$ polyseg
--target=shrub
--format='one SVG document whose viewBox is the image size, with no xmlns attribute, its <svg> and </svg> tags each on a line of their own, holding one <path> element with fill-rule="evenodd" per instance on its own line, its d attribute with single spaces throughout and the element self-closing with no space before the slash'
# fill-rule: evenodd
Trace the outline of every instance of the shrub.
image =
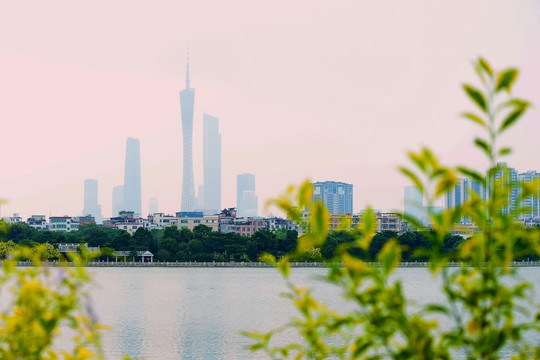
<svg viewBox="0 0 540 360">
<path fill-rule="evenodd" d="M 513 358 L 522 359 L 540 358 L 540 346 L 525 342 L 524 333 L 529 332 L 539 335 L 540 314 L 529 314 L 538 307 L 533 303 L 526 309 L 518 304 L 522 301 L 533 301 L 531 284 L 520 278 L 512 264 L 516 242 L 525 251 L 540 254 L 539 229 L 528 229 L 515 219 L 527 211 L 521 201 L 539 194 L 539 182 L 520 184 L 509 181 L 505 168 L 497 163 L 498 158 L 511 152 L 510 148 L 498 146 L 499 137 L 523 115 L 529 106 L 527 101 L 511 96 L 511 89 L 518 75 L 516 68 L 497 72 L 481 57 L 474 65 L 483 86 L 483 91 L 469 84 L 463 85 L 464 91 L 477 108 L 477 112 L 467 112 L 462 115 L 481 127 L 486 135 L 473 141 L 490 162 L 486 174 L 464 167 L 452 168 L 441 164 L 435 155 L 427 148 L 408 154 L 413 166 L 399 168 L 424 195 L 431 206 L 456 185 L 459 175 L 471 178 L 486 188 L 489 196 L 485 199 L 471 191 L 468 201 L 455 208 L 436 213 L 430 212 L 431 231 L 425 231 L 429 245 L 414 255 L 429 259 L 428 269 L 441 280 L 441 291 L 445 298 L 444 302 L 424 305 L 417 313 L 409 310 L 400 279 L 391 276 L 400 262 L 402 249 L 396 239 L 388 240 L 377 255 L 381 267 L 371 267 L 359 258 L 350 255 L 351 248 L 367 251 L 376 232 L 376 221 L 370 209 L 364 214 L 354 241 L 339 244 L 335 260 L 339 265 L 330 266 L 324 280 L 339 287 L 345 300 L 354 306 L 354 310 L 343 313 L 330 309 L 314 297 L 308 289 L 296 287 L 289 278 L 290 269 L 289 256 L 277 261 L 271 255 L 264 258 L 276 265 L 283 275 L 290 289 L 286 296 L 292 300 L 299 314 L 287 324 L 267 333 L 244 333 L 255 341 L 250 350 L 266 352 L 271 358 L 320 359 L 332 358 L 345 359 L 449 359 L 453 357 L 472 359 L 500 359 L 502 349 L 513 353 Z M 312 202 L 312 187 L 309 181 L 296 188 L 292 187 L 273 203 L 286 212 L 289 218 L 303 225 L 307 232 L 299 238 L 295 256 L 314 246 L 321 246 L 328 236 L 328 211 L 320 201 Z M 470 219 L 478 229 L 457 248 L 451 249 L 443 244 L 462 217 Z M 293 328 L 303 340 L 297 343 L 273 344 L 274 335 Z M 519 196 L 515 206 L 511 206 L 509 193 L 516 190 Z M 419 230 L 423 228 L 419 220 L 405 217 Z M 301 215 L 305 209 L 310 211 L 309 219 L 304 222 Z M 451 261 L 461 264 L 458 268 L 448 267 Z M 517 321 L 515 316 L 521 313 L 526 320 Z"/>
</svg>

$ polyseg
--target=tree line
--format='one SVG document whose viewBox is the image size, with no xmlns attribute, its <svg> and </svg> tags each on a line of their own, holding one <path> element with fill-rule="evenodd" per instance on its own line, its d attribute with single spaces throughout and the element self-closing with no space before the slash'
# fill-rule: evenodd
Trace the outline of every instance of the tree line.
<svg viewBox="0 0 540 360">
<path fill-rule="evenodd" d="M 63 233 L 43 230 L 39 231 L 23 223 L 15 223 L 4 227 L 0 234 L 0 256 L 5 256 L 13 246 L 17 244 L 32 247 L 38 244 L 49 244 L 55 247 L 59 244 L 68 243 L 86 244 L 90 247 L 100 247 L 100 259 L 113 259 L 115 251 L 149 251 L 153 253 L 155 261 L 257 261 L 264 252 L 279 258 L 295 250 L 298 244 L 298 234 L 296 230 L 258 230 L 250 238 L 234 233 L 224 233 L 213 231 L 202 223 L 193 229 L 179 229 L 173 226 L 162 229 L 148 230 L 140 227 L 132 236 L 124 230 L 113 229 L 93 224 L 85 224 L 80 226 L 79 230 Z M 393 231 L 382 231 L 375 235 L 368 250 L 361 250 L 357 247 L 349 250 L 350 254 L 365 261 L 376 261 L 378 253 L 389 239 L 396 238 L 403 249 L 402 261 L 425 261 L 421 249 L 430 248 L 430 231 L 411 231 L 400 234 Z M 340 245 L 353 243 L 358 235 L 353 231 L 334 231 L 329 233 L 327 239 L 321 246 L 311 249 L 295 259 L 297 261 L 331 261 Z M 447 235 L 442 250 L 447 253 L 457 252 L 464 237 L 456 235 Z M 537 260 L 537 256 L 531 253 L 522 251 L 519 239 L 514 246 L 517 259 Z M 50 257 L 55 257 L 54 252 Z"/>
</svg>

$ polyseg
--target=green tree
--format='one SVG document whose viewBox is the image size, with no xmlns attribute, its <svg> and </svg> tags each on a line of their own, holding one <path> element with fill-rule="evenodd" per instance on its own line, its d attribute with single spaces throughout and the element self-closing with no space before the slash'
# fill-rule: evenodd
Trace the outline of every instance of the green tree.
<svg viewBox="0 0 540 360">
<path fill-rule="evenodd" d="M 113 240 L 113 245 L 112 247 L 120 251 L 128 251 L 130 246 L 131 240 L 131 236 L 127 231 L 123 230 L 118 230 Z"/>
<path fill-rule="evenodd" d="M 538 197 L 540 186 L 538 182 L 519 184 L 505 181 L 505 169 L 497 164 L 498 158 L 511 152 L 510 148 L 499 146 L 499 139 L 523 114 L 530 105 L 527 101 L 511 96 L 511 89 L 518 75 L 517 69 L 494 71 L 482 57 L 474 65 L 485 91 L 468 84 L 462 87 L 478 111 L 463 113 L 464 117 L 479 125 L 486 135 L 475 139 L 474 143 L 487 157 L 489 164 L 486 174 L 464 167 L 453 168 L 442 165 L 429 149 L 409 153 L 413 168 L 399 168 L 427 199 L 431 230 L 423 229 L 426 246 L 415 250 L 415 254 L 429 259 L 428 268 L 442 283 L 440 290 L 446 300 L 442 302 L 424 305 L 419 312 L 408 308 L 400 279 L 392 276 L 401 259 L 402 247 L 396 238 L 391 236 L 382 244 L 375 244 L 377 222 L 370 208 L 364 215 L 355 240 L 337 248 L 336 263 L 329 270 L 325 280 L 340 287 L 345 299 L 352 302 L 353 311 L 343 312 L 320 303 L 308 289 L 296 287 L 289 278 L 290 266 L 287 256 L 278 262 L 269 254 L 264 259 L 275 264 L 284 276 L 290 289 L 286 296 L 292 300 L 299 313 L 289 324 L 267 333 L 245 333 L 254 340 L 251 350 L 263 350 L 274 359 L 361 359 L 449 359 L 456 355 L 468 359 L 497 359 L 511 355 L 513 359 L 539 359 L 540 313 L 530 313 L 538 310 L 538 304 L 534 304 L 530 283 L 520 277 L 512 266 L 516 241 L 526 251 L 540 254 L 540 229 L 528 229 L 514 219 L 527 210 L 520 205 L 523 198 Z M 307 230 L 299 239 L 298 253 L 322 245 L 328 236 L 328 212 L 319 201 L 312 202 L 312 185 L 307 181 L 295 191 L 289 191 L 274 202 Z M 433 207 L 457 182 L 458 174 L 469 177 L 483 184 L 488 190 L 489 198 L 485 201 L 473 192 L 461 206 L 439 212 L 432 211 Z M 458 239 L 449 237 L 462 217 L 468 217 L 479 229 L 458 244 Z M 303 342 L 274 345 L 272 337 L 289 329 L 296 330 Z M 359 258 L 350 255 L 350 248 L 370 249 L 371 257 L 375 257 L 381 266 L 371 266 Z M 519 187 L 517 206 L 509 211 L 510 192 L 515 187 Z M 412 224 L 422 230 L 422 226 L 417 220 L 403 216 Z M 301 217 L 306 208 L 311 212 L 307 221 Z M 451 261 L 455 261 L 461 266 L 449 267 Z M 518 321 L 515 316 L 520 313 L 525 316 Z M 528 309 L 521 306 L 527 302 L 531 304 Z M 379 235 L 379 243 L 386 236 Z"/>
<path fill-rule="evenodd" d="M 32 244 L 36 241 L 34 240 L 37 230 L 28 225 L 23 223 L 14 223 L 10 225 L 9 224 L 9 228 L 7 236 L 9 240 L 11 240 L 16 243 Z"/>
<path fill-rule="evenodd" d="M 136 230 L 136 231 L 131 238 L 130 245 L 130 251 L 144 251 L 149 250 L 153 241 L 153 237 L 149 230 L 141 227 Z"/>
</svg>

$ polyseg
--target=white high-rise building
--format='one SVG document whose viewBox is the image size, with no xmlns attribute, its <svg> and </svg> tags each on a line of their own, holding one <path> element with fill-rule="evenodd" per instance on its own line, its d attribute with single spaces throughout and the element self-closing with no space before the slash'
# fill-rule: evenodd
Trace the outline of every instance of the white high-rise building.
<svg viewBox="0 0 540 360">
<path fill-rule="evenodd" d="M 415 186 L 405 186 L 404 189 L 404 214 L 413 218 L 425 224 L 426 218 L 426 211 L 423 204 L 423 195 L 421 191 Z"/>
<path fill-rule="evenodd" d="M 84 183 L 84 207 L 81 215 L 90 215 L 94 217 L 96 223 L 100 225 L 103 221 L 101 210 L 101 205 L 98 204 L 98 181 L 94 179 L 87 179 Z"/>
<path fill-rule="evenodd" d="M 140 144 L 139 139 L 128 137 L 126 144 L 125 171 L 124 174 L 124 189 L 123 206 L 125 211 L 133 211 L 136 216 L 140 216 L 142 214 L 141 209 L 141 177 L 140 154 Z"/>
<path fill-rule="evenodd" d="M 256 217 L 258 213 L 258 198 L 255 193 L 255 175 L 251 174 L 238 174 L 237 177 L 237 217 Z"/>
<path fill-rule="evenodd" d="M 207 114 L 203 114 L 203 172 L 204 180 L 203 184 L 204 198 L 204 208 L 205 212 L 209 212 L 218 213 L 221 209 L 221 135 L 219 132 L 219 119 L 213 116 Z"/>
<path fill-rule="evenodd" d="M 124 208 L 123 202 L 124 196 L 124 188 L 123 184 L 118 186 L 113 187 L 112 202 L 112 216 L 115 217 L 119 215 L 120 211 L 126 210 Z"/>
<path fill-rule="evenodd" d="M 158 202 L 157 198 L 153 197 L 151 197 L 149 203 L 149 214 L 154 214 L 159 212 Z"/>
</svg>

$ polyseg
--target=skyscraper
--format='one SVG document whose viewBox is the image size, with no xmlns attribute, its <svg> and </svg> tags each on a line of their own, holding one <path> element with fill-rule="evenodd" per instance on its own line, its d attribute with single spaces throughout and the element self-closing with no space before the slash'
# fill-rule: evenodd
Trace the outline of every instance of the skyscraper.
<svg viewBox="0 0 540 360">
<path fill-rule="evenodd" d="M 426 212 L 423 203 L 423 195 L 421 191 L 415 186 L 406 186 L 404 189 L 404 214 L 409 216 L 421 222 L 424 222 L 426 216 Z"/>
<path fill-rule="evenodd" d="M 158 202 L 157 198 L 153 197 L 151 197 L 149 203 L 149 209 L 148 213 L 150 214 L 154 214 L 159 212 Z"/>
<path fill-rule="evenodd" d="M 314 188 L 313 199 L 321 199 L 328 209 L 331 215 L 335 215 L 352 214 L 353 206 L 353 185 L 341 182 L 329 181 L 317 182 L 313 184 Z"/>
<path fill-rule="evenodd" d="M 183 175 L 182 190 L 181 211 L 192 211 L 195 205 L 195 199 L 194 182 L 193 169 L 192 146 L 193 121 L 194 105 L 194 98 L 195 90 L 190 88 L 189 71 L 189 53 L 188 55 L 186 73 L 186 88 L 179 93 L 180 100 L 182 124 L 183 142 Z"/>
<path fill-rule="evenodd" d="M 255 193 L 255 175 L 251 174 L 243 173 L 245 174 L 237 174 L 237 217 L 253 217 L 257 216 L 258 206 L 258 199 Z"/>
<path fill-rule="evenodd" d="M 207 114 L 203 114 L 203 163 L 204 185 L 204 210 L 218 212 L 221 208 L 221 136 L 219 132 L 219 119 Z"/>
<path fill-rule="evenodd" d="M 133 211 L 136 216 L 141 216 L 141 180 L 140 157 L 140 146 L 139 139 L 133 138 L 127 138 L 126 149 L 124 181 L 124 185 L 123 210 L 128 211 Z"/>
<path fill-rule="evenodd" d="M 90 215 L 94 217 L 96 223 L 101 224 L 103 220 L 101 212 L 101 207 L 98 203 L 98 184 L 97 180 L 93 179 L 87 179 L 84 183 L 84 208 L 81 215 Z"/>
<path fill-rule="evenodd" d="M 113 187 L 112 202 L 112 216 L 114 217 L 118 216 L 120 211 L 124 210 L 123 207 L 124 207 L 123 203 L 124 193 L 124 188 L 123 184 L 118 186 Z"/>
</svg>

